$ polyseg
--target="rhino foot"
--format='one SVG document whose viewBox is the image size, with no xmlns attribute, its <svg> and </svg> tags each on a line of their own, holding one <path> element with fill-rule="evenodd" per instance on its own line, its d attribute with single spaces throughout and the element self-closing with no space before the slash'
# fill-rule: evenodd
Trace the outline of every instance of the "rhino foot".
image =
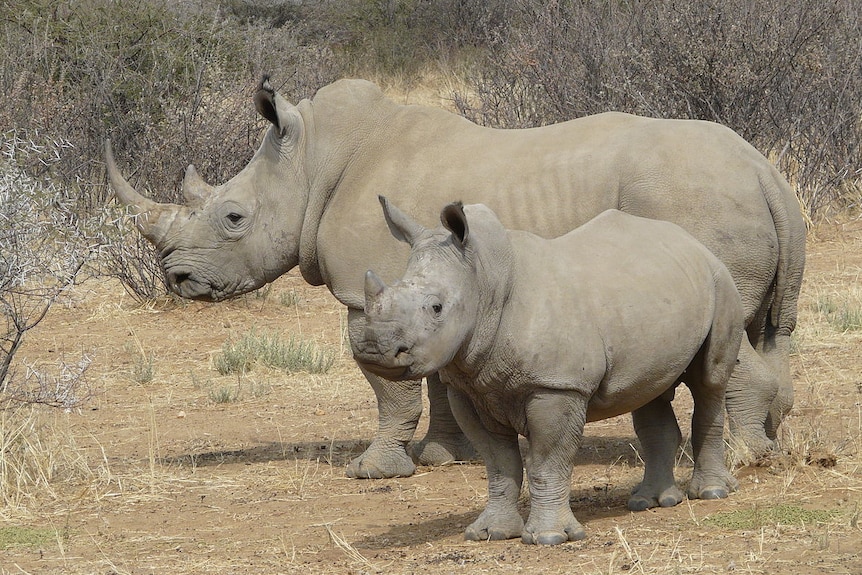
<svg viewBox="0 0 862 575">
<path fill-rule="evenodd" d="M 729 450 L 730 458 L 730 464 L 735 467 L 748 465 L 759 460 L 764 459 L 775 453 L 776 449 L 776 442 L 766 436 L 763 430 L 752 433 L 746 433 L 740 430 L 736 430 L 732 435 L 731 440 L 731 447 Z"/>
<path fill-rule="evenodd" d="M 364 479 L 377 479 L 397 477 L 407 477 L 414 474 L 416 467 L 406 450 L 405 445 L 400 442 L 390 442 L 374 440 L 364 453 L 350 462 L 346 470 L 346 477 Z"/>
<path fill-rule="evenodd" d="M 627 506 L 630 511 L 642 511 L 656 507 L 672 507 L 682 502 L 684 498 L 683 492 L 674 484 L 669 487 L 664 488 L 656 487 L 641 483 L 633 491 L 631 496 L 628 501 Z"/>
<path fill-rule="evenodd" d="M 499 510 L 491 510 L 486 508 L 478 518 L 465 530 L 465 539 L 475 541 L 502 540 L 515 538 L 521 535 L 524 528 L 524 521 L 515 509 Z"/>
<path fill-rule="evenodd" d="M 558 545 L 570 541 L 583 540 L 586 536 L 586 531 L 569 510 L 568 516 L 561 521 L 533 521 L 532 516 L 522 534 L 522 542 L 526 544 L 541 545 Z"/>
<path fill-rule="evenodd" d="M 433 436 L 429 433 L 425 438 L 415 444 L 412 449 L 413 460 L 420 465 L 433 466 L 438 466 L 457 461 L 475 461 L 480 459 L 472 445 L 463 433 L 438 434 Z"/>
<path fill-rule="evenodd" d="M 693 475 L 688 490 L 688 497 L 692 499 L 719 499 L 728 497 L 729 493 L 736 491 L 739 485 L 737 480 L 727 471 L 721 469 L 720 473 L 709 476 L 705 474 L 698 475 L 698 474 Z"/>
</svg>

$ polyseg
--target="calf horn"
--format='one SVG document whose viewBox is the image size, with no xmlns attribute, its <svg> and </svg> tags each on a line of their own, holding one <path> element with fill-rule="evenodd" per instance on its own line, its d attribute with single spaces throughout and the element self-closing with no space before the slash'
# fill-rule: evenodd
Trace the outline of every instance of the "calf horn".
<svg viewBox="0 0 862 575">
<path fill-rule="evenodd" d="M 368 270 L 365 275 L 365 282 L 364 287 L 366 306 L 366 313 L 377 297 L 378 299 L 386 288 L 386 286 L 382 279 L 371 270 Z"/>
<path fill-rule="evenodd" d="M 106 139 L 105 144 L 105 161 L 110 182 L 115 196 L 120 203 L 128 208 L 140 233 L 155 245 L 159 245 L 163 238 L 170 222 L 173 218 L 165 216 L 178 211 L 179 207 L 172 204 L 160 204 L 138 193 L 123 177 L 115 162 L 110 139 Z"/>
</svg>

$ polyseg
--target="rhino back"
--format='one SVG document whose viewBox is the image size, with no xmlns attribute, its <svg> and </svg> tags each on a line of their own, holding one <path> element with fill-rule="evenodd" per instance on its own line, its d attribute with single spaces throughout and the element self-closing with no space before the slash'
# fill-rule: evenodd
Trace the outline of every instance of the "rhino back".
<svg viewBox="0 0 862 575">
<path fill-rule="evenodd" d="M 754 315 L 771 283 L 777 261 L 777 239 L 769 209 L 763 199 L 758 178 L 769 167 L 767 161 L 749 154 L 748 145 L 732 132 L 704 122 L 647 119 L 619 113 L 607 113 L 540 128 L 520 130 L 499 130 L 481 127 L 440 109 L 391 105 L 364 140 L 361 149 L 354 151 L 323 213 L 318 230 L 317 247 L 321 275 L 336 297 L 346 305 L 360 309 L 363 303 L 362 278 L 366 269 L 374 269 L 389 283 L 402 275 L 409 250 L 389 235 L 376 202 L 376 195 L 385 195 L 422 224 L 433 225 L 441 206 L 453 200 L 486 204 L 494 210 L 507 228 L 528 230 L 547 238 L 567 233 L 609 207 L 648 217 L 675 221 L 699 238 L 725 262 L 745 295 L 746 322 Z"/>
</svg>

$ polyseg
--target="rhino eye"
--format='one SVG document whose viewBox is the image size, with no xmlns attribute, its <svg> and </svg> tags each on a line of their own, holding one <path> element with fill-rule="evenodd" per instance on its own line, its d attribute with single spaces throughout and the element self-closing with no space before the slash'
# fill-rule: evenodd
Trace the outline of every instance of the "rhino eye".
<svg viewBox="0 0 862 575">
<path fill-rule="evenodd" d="M 437 315 L 439 315 L 442 311 L 442 304 L 438 303 L 436 303 L 432 305 L 432 311 Z"/>
<path fill-rule="evenodd" d="M 240 222 L 243 218 L 243 216 L 237 213 L 233 212 L 229 213 L 226 217 L 232 224 L 236 224 Z"/>
</svg>

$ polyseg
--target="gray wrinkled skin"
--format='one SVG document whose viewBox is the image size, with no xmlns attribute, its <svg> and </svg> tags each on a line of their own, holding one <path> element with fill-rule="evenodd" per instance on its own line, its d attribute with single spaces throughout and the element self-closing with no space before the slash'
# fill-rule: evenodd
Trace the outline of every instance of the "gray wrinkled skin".
<svg viewBox="0 0 862 575">
<path fill-rule="evenodd" d="M 355 345 L 354 357 L 364 369 L 390 379 L 414 379 L 438 372 L 449 388 L 450 402 L 458 423 L 486 462 L 489 490 L 488 506 L 465 533 L 470 540 L 504 539 L 521 536 L 525 543 L 556 544 L 586 536 L 569 505 L 571 473 L 586 421 L 604 419 L 631 411 L 645 462 L 645 477 L 632 493 L 628 506 L 633 510 L 678 504 L 684 496 L 674 482 L 673 467 L 681 436 L 670 402 L 680 381 L 690 388 L 695 404 L 691 433 L 695 464 L 687 495 L 693 498 L 725 498 L 738 484 L 724 466 L 724 393 L 738 354 L 743 332 L 743 308 L 731 275 L 716 257 L 678 226 L 609 210 L 564 237 L 548 241 L 526 232 L 507 232 L 493 213 L 484 205 L 449 204 L 440 215 L 445 227 L 427 231 L 382 198 L 386 219 L 395 237 L 412 245 L 405 276 L 389 288 L 372 270 L 366 273 L 366 329 Z M 527 467 L 531 501 L 526 525 L 516 509 L 523 475 L 517 435 L 527 437 L 531 462 Z"/>
<path fill-rule="evenodd" d="M 742 296 L 747 335 L 726 398 L 732 406 L 731 429 L 757 455 L 770 450 L 779 423 L 792 404 L 789 351 L 804 263 L 805 231 L 795 194 L 767 160 L 731 130 L 708 122 L 647 119 L 619 113 L 600 114 L 538 129 L 498 130 L 481 127 L 441 109 L 399 105 L 385 98 L 377 86 L 361 80 L 342 80 L 319 90 L 314 99 L 290 104 L 265 82 L 255 97 L 256 108 L 272 124 L 249 164 L 231 180 L 216 186 L 206 185 L 190 167 L 183 185 L 184 205 L 157 204 L 137 193 L 123 178 L 106 145 L 107 168 L 116 197 L 134 213 L 139 230 L 156 245 L 172 289 L 183 297 L 216 301 L 256 289 L 298 265 L 303 277 L 313 285 L 325 284 L 348 309 L 348 333 L 353 342 L 364 330 L 363 273 L 374 268 L 387 282 L 402 275 L 409 251 L 381 226 L 376 196 L 384 194 L 422 222 L 435 218 L 441 205 L 456 199 L 490 205 L 508 228 L 532 231 L 544 237 L 559 237 L 609 208 L 679 224 L 711 250 L 729 269 Z M 407 452 L 422 410 L 421 386 L 409 381 L 394 382 L 366 373 L 379 403 L 379 430 L 369 449 L 347 467 L 350 477 L 387 477 L 413 474 L 415 466 Z M 452 417 L 445 388 L 434 375 L 428 381 L 431 410 L 428 435 L 412 449 L 417 461 L 425 465 L 472 457 L 472 450 Z"/>
</svg>

